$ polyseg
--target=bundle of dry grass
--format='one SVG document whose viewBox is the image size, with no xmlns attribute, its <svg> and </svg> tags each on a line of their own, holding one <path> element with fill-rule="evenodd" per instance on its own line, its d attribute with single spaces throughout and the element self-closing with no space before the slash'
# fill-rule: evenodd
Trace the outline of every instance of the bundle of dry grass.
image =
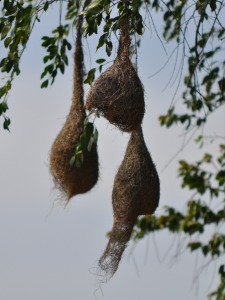
<svg viewBox="0 0 225 300">
<path fill-rule="evenodd" d="M 74 58 L 75 65 L 74 68 L 74 84 L 72 104 L 69 114 L 62 129 L 56 138 L 52 146 L 50 156 L 50 172 L 53 176 L 56 187 L 61 190 L 68 200 L 75 195 L 88 192 L 96 183 L 98 179 L 98 158 L 96 145 L 93 144 L 91 151 L 84 151 L 84 160 L 81 168 L 77 168 L 74 166 L 70 166 L 70 161 L 74 147 L 79 142 L 80 137 L 84 130 L 84 121 L 86 117 L 83 101 L 84 90 L 83 89 L 83 58 L 82 39 L 81 30 L 83 18 L 84 17 L 80 16 L 78 22 L 76 44 L 76 48 Z"/>
<path fill-rule="evenodd" d="M 129 55 L 130 40 L 129 29 L 129 20 L 123 20 L 121 27 L 120 41 L 118 55 L 113 65 L 99 76 L 92 85 L 86 100 L 86 109 L 90 111 L 96 111 L 107 119 L 111 123 L 115 125 L 123 131 L 129 132 L 138 127 L 142 122 L 145 110 L 144 96 L 144 92 L 142 84 L 130 60 Z"/>
<path fill-rule="evenodd" d="M 116 271 L 132 232 L 133 227 L 139 215 L 145 215 L 154 213 L 158 205 L 160 192 L 160 185 L 158 175 L 154 164 L 145 144 L 141 127 L 138 128 L 138 129 L 132 132 L 125 155 L 124 159 L 115 178 L 112 196 L 112 200 L 114 215 L 114 224 L 112 229 L 107 247 L 99 261 L 100 272 L 102 271 L 107 281 Z"/>
</svg>

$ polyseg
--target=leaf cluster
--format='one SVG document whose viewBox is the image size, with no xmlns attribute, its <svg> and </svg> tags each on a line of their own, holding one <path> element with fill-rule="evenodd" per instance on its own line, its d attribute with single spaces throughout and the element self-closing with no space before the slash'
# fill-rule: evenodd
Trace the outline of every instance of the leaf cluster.
<svg viewBox="0 0 225 300">
<path fill-rule="evenodd" d="M 0 38 L 6 51 L 6 56 L 0 59 L 0 69 L 2 74 L 7 73 L 6 81 L 0 88 L 0 100 L 3 99 L 0 103 L 1 107 L 5 107 L 6 99 L 11 87 L 14 77 L 20 75 L 20 70 L 19 65 L 20 59 L 25 49 L 33 28 L 36 21 L 39 21 L 39 12 L 47 10 L 49 5 L 48 1 L 41 1 L 37 6 L 31 1 L 4 0 L 1 4 L 2 4 L 2 8 L 0 18 Z M 3 128 L 9 130 L 10 120 L 5 114 L 5 109 L 1 109 L 2 113 L 0 114 L 4 119 Z"/>
<path fill-rule="evenodd" d="M 220 144 L 220 152 L 216 160 L 215 159 L 212 154 L 205 153 L 201 160 L 191 164 L 182 159 L 180 162 L 180 166 L 178 170 L 178 174 L 182 179 L 182 186 L 194 191 L 199 197 L 205 197 L 209 194 L 211 201 L 215 199 L 223 199 L 221 209 L 215 210 L 201 198 L 197 200 L 188 200 L 185 213 L 182 213 L 172 207 L 165 207 L 165 213 L 158 217 L 156 216 L 146 216 L 139 219 L 134 229 L 133 238 L 137 240 L 145 237 L 148 233 L 167 229 L 169 231 L 173 233 L 182 233 L 188 236 L 195 236 L 195 240 L 188 243 L 187 248 L 192 252 L 198 250 L 206 257 L 217 258 L 225 255 L 225 235 L 219 232 L 219 228 L 224 224 L 225 218 L 225 144 Z M 203 234 L 210 225 L 214 226 L 218 229 L 213 235 L 209 237 L 207 242 L 201 242 L 199 239 L 200 235 Z M 224 273 L 221 278 L 221 282 L 217 291 L 210 295 L 215 296 L 217 300 L 222 298 L 218 298 L 225 295 L 225 286 L 221 284 L 224 282 Z"/>
<path fill-rule="evenodd" d="M 220 15 L 223 7 L 223 3 L 215 0 L 209 1 L 196 1 L 194 5 L 187 1 L 163 1 L 163 4 L 158 2 L 155 8 L 161 8 L 164 12 L 164 37 L 167 41 L 176 40 L 177 44 L 182 46 L 183 50 L 183 58 L 187 58 L 188 72 L 184 79 L 186 89 L 183 95 L 184 103 L 186 107 L 186 114 L 179 114 L 175 113 L 175 106 L 172 106 L 167 113 L 159 118 L 161 125 L 168 127 L 179 124 L 184 124 L 186 132 L 191 127 L 200 127 L 206 123 L 208 115 L 212 113 L 222 105 L 225 101 L 224 74 L 225 60 L 221 60 L 221 54 L 224 50 L 222 44 L 225 37 L 225 29 L 220 19 Z M 194 210 L 192 205 L 189 204 L 189 208 L 184 215 L 171 208 L 167 209 L 168 214 L 158 218 L 154 217 L 150 217 L 142 218 L 137 225 L 139 230 L 136 233 L 136 238 L 141 238 L 145 236 L 146 232 L 167 228 L 171 232 L 183 232 L 187 234 L 200 233 L 204 232 L 205 225 L 212 222 L 218 225 L 224 221 L 224 209 L 215 214 L 212 210 L 206 209 L 200 200 Z M 183 179 L 182 186 L 194 191 L 200 196 L 208 193 L 211 198 L 219 197 L 219 195 L 224 194 L 225 176 L 224 167 L 224 145 L 220 145 L 220 149 L 222 153 L 218 158 L 216 172 L 212 173 L 204 169 L 203 164 L 216 166 L 212 155 L 206 153 L 201 161 L 191 164 L 188 163 L 184 160 L 180 161 L 179 176 Z M 224 246 L 224 235 L 217 236 L 212 236 L 212 241 L 203 246 L 199 241 L 188 246 L 192 249 L 202 247 L 203 253 L 210 252 L 213 256 L 216 252 L 220 255 L 225 252 L 218 249 L 219 245 Z M 191 44 L 187 38 L 188 32 L 191 22 L 194 23 L 196 29 L 194 39 Z M 212 295 L 219 299 L 224 299 L 224 277 L 221 281 L 220 288 Z M 203 220 L 203 222 L 198 222 L 199 215 Z M 192 215 L 197 218 L 190 219 Z M 202 141 L 202 136 L 198 141 Z M 207 26 L 204 24 L 208 22 Z"/>
<path fill-rule="evenodd" d="M 52 31 L 53 37 L 46 36 L 42 37 L 42 47 L 46 48 L 48 54 L 43 58 L 43 62 L 47 65 L 41 75 L 41 80 L 47 76 L 49 77 L 43 81 L 40 88 L 47 88 L 49 84 L 53 84 L 59 70 L 64 75 L 65 68 L 68 64 L 68 60 L 67 51 L 70 51 L 72 48 L 71 44 L 68 42 L 67 37 L 69 33 L 69 25 L 59 25 L 56 29 Z"/>
<path fill-rule="evenodd" d="M 86 77 L 84 81 L 84 83 L 91 85 L 92 83 L 95 79 L 95 75 L 97 70 L 101 73 L 104 66 L 105 65 L 107 64 L 106 60 L 102 58 L 98 59 L 97 58 L 96 63 L 100 66 L 97 68 L 93 68 L 89 70 Z"/>
<path fill-rule="evenodd" d="M 193 164 L 190 164 L 183 160 L 180 161 L 180 166 L 178 170 L 178 174 L 182 179 L 182 187 L 187 187 L 191 190 L 195 190 L 198 194 L 203 195 L 207 192 L 209 192 L 211 198 L 219 196 L 220 192 L 225 193 L 225 152 L 224 145 L 220 145 L 221 154 L 215 162 L 212 154 L 206 153 L 202 159 Z M 204 168 L 204 165 L 212 166 L 210 167 L 216 171 L 209 171 Z"/>
<path fill-rule="evenodd" d="M 97 145 L 98 137 L 98 131 L 94 124 L 94 123 L 89 121 L 89 117 L 88 116 L 85 120 L 84 124 L 84 128 L 83 132 L 80 137 L 79 143 L 75 145 L 72 156 L 69 163 L 71 167 L 81 168 L 85 158 L 85 152 L 87 151 L 91 152 L 93 145 Z"/>
<path fill-rule="evenodd" d="M 4 119 L 3 125 L 3 129 L 8 130 L 9 132 L 9 128 L 10 122 L 11 124 L 10 118 L 8 118 L 5 114 L 5 113 L 8 109 L 8 107 L 7 102 L 4 101 L 0 103 L 0 117 L 1 115 Z"/>
<path fill-rule="evenodd" d="M 142 17 L 139 11 L 142 1 L 119 1 L 115 3 L 109 0 L 96 0 L 90 3 L 90 4 L 83 13 L 87 24 L 84 24 L 84 34 L 87 35 L 97 34 L 100 26 L 104 21 L 103 30 L 103 34 L 100 36 L 97 47 L 97 50 L 105 45 L 105 50 L 108 56 L 110 56 L 112 52 L 113 46 L 111 39 L 111 35 L 117 31 L 120 27 L 121 21 L 124 17 L 128 17 L 131 22 L 131 30 L 132 30 L 140 35 L 142 35 L 144 28 Z M 115 10 L 117 11 L 116 16 L 115 16 Z"/>
<path fill-rule="evenodd" d="M 225 102 L 225 81 L 224 72 L 225 68 L 224 49 L 223 45 L 225 37 L 225 25 L 222 18 L 224 6 L 223 1 L 221 2 L 216 0 L 206 1 L 199 0 L 192 4 L 189 0 L 178 1 L 170 0 L 163 2 L 160 6 L 164 13 L 164 38 L 168 41 L 175 40 L 177 44 L 183 51 L 181 64 L 187 63 L 187 73 L 184 77 L 184 84 L 186 88 L 182 96 L 187 113 L 178 115 L 173 112 L 175 107 L 170 108 L 165 116 L 160 117 L 161 124 L 169 127 L 180 122 L 186 125 L 187 130 L 190 126 L 199 127 L 205 124 L 209 115 L 222 106 Z M 189 32 L 193 32 L 192 38 L 188 38 Z M 180 79 L 183 74 L 180 72 Z M 181 70 L 184 68 L 181 65 Z"/>
</svg>

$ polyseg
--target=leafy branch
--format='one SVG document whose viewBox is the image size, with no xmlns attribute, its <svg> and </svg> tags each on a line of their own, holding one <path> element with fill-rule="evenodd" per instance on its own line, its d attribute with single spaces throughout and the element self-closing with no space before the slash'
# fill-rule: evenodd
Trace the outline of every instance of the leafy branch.
<svg viewBox="0 0 225 300">
<path fill-rule="evenodd" d="M 0 31 L 1 39 L 7 52 L 6 57 L 1 58 L 0 63 L 0 67 L 1 73 L 10 74 L 4 78 L 7 81 L 0 88 L 0 100 L 3 99 L 0 103 L 1 108 L 0 110 L 0 114 L 4 119 L 3 128 L 9 130 L 10 120 L 4 113 L 8 110 L 8 106 L 6 103 L 8 94 L 11 88 L 14 77 L 20 75 L 20 70 L 19 65 L 21 57 L 25 49 L 35 24 L 39 19 L 39 14 L 43 11 L 47 11 L 50 4 L 55 1 L 42 1 L 36 6 L 30 1 L 26 1 L 4 0 L 2 4 L 2 8 L 0 20 Z"/>
<path fill-rule="evenodd" d="M 98 131 L 95 125 L 94 126 L 94 121 L 92 122 L 88 121 L 90 116 L 87 116 L 84 122 L 84 128 L 83 132 L 80 137 L 79 142 L 74 147 L 72 156 L 69 163 L 71 167 L 81 168 L 85 159 L 85 152 L 91 152 L 93 145 L 97 145 L 98 137 Z"/>
<path fill-rule="evenodd" d="M 59 69 L 62 74 L 64 74 L 65 68 L 68 64 L 68 57 L 66 51 L 70 51 L 72 48 L 71 44 L 68 42 L 67 37 L 69 33 L 69 25 L 59 25 L 56 29 L 52 31 L 53 35 L 52 37 L 46 36 L 42 37 L 42 46 L 47 49 L 48 54 L 43 58 L 43 62 L 48 64 L 41 75 L 41 79 L 47 76 L 50 78 L 44 80 L 41 85 L 41 88 L 47 88 L 49 84 L 53 84 L 57 75 Z"/>
</svg>

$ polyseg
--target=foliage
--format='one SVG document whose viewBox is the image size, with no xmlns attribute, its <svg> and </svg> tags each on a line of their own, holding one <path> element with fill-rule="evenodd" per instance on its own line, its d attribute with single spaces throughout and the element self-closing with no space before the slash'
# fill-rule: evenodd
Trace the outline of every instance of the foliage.
<svg viewBox="0 0 225 300">
<path fill-rule="evenodd" d="M 52 37 L 45 36 L 41 38 L 43 39 L 42 46 L 47 49 L 48 55 L 44 56 L 43 61 L 46 64 L 48 61 L 49 63 L 45 68 L 42 74 L 41 75 L 41 79 L 42 79 L 47 76 L 49 76 L 49 78 L 42 82 L 41 87 L 42 88 L 47 88 L 49 83 L 50 78 L 51 82 L 52 85 L 57 75 L 58 70 L 60 70 L 62 74 L 64 74 L 65 68 L 68 64 L 68 58 L 66 52 L 67 50 L 71 50 L 72 46 L 71 45 L 67 40 L 66 38 L 69 33 L 69 30 L 68 25 L 63 26 L 59 25 L 56 29 L 52 31 L 53 35 Z"/>
<path fill-rule="evenodd" d="M 89 116 L 85 118 L 84 126 L 84 130 L 80 137 L 80 140 L 78 144 L 76 144 L 73 150 L 73 154 L 69 162 L 71 167 L 76 166 L 76 168 L 80 168 L 82 166 L 84 158 L 84 152 L 87 151 L 91 152 L 92 147 L 95 143 L 96 146 L 98 139 L 98 131 L 94 124 L 94 121 L 92 122 L 89 121 Z"/>
<path fill-rule="evenodd" d="M 160 124 L 168 128 L 174 125 L 180 124 L 184 127 L 185 135 L 200 129 L 202 133 L 195 139 L 202 149 L 206 138 L 204 134 L 204 126 L 207 122 L 209 116 L 225 104 L 225 65 L 224 54 L 225 26 L 223 16 L 225 8 L 224 1 L 178 1 L 172 0 L 170 1 L 154 1 L 154 5 L 149 1 L 150 7 L 163 11 L 164 25 L 164 37 L 166 41 L 175 41 L 177 54 L 182 49 L 182 56 L 178 72 L 178 87 L 183 76 L 185 88 L 182 97 L 184 106 L 183 110 L 185 113 L 179 114 L 175 112 L 176 107 L 173 103 L 165 115 L 159 117 Z M 210 260 L 224 258 L 225 252 L 225 236 L 222 232 L 222 228 L 225 218 L 225 144 L 220 144 L 218 152 L 220 156 L 216 157 L 216 153 L 205 153 L 200 161 L 189 163 L 183 159 L 179 163 L 178 175 L 182 180 L 182 188 L 187 188 L 195 193 L 187 203 L 186 211 L 182 213 L 171 207 L 166 207 L 164 214 L 158 217 L 154 216 L 147 216 L 140 218 L 134 230 L 134 239 L 140 239 L 152 232 L 166 229 L 175 234 L 182 233 L 187 237 L 193 238 L 186 245 L 191 252 L 199 251 Z M 224 267 L 222 263 L 218 268 L 220 282 L 216 290 L 209 294 L 209 298 L 219 300 L 225 299 L 225 278 Z M 209 227 L 214 229 L 215 233 L 211 236 L 205 233 Z M 184 64 L 187 63 L 187 75 L 183 75 Z M 188 32 L 194 32 L 190 38 Z M 203 243 L 204 238 L 209 239 Z"/>
<path fill-rule="evenodd" d="M 134 231 L 134 239 L 141 239 L 147 232 L 151 232 L 167 228 L 170 232 L 183 232 L 188 235 L 203 233 L 207 226 L 214 224 L 218 226 L 225 221 L 225 216 L 224 206 L 225 202 L 225 145 L 220 145 L 220 155 L 215 162 L 212 155 L 207 153 L 202 159 L 193 164 L 189 164 L 183 160 L 180 161 L 179 176 L 182 177 L 182 187 L 187 187 L 195 192 L 194 195 L 200 199 L 192 199 L 188 201 L 186 214 L 184 214 L 171 207 L 166 207 L 165 214 L 159 217 L 153 216 L 144 217 L 140 219 Z M 188 245 L 192 252 L 202 247 L 203 255 L 207 255 L 210 250 L 212 255 L 225 253 L 225 235 L 216 235 L 220 237 L 220 242 L 216 243 L 209 243 L 203 247 L 200 242 Z M 200 197 L 203 195 L 208 195 L 211 200 L 222 198 L 221 208 L 216 211 L 202 201 Z M 205 167 L 210 167 L 216 171 L 207 171 Z M 223 249 L 219 250 L 221 245 Z M 210 245 L 214 246 L 209 249 Z"/>
<path fill-rule="evenodd" d="M 220 154 L 216 161 L 212 154 L 206 153 L 202 159 L 192 164 L 190 164 L 183 160 L 180 161 L 180 166 L 177 172 L 182 179 L 182 187 L 186 187 L 194 191 L 193 198 L 187 202 L 187 208 L 184 214 L 172 207 L 166 207 L 164 214 L 158 217 L 154 216 L 146 216 L 139 219 L 133 233 L 133 238 L 136 240 L 142 239 L 148 233 L 166 229 L 174 234 L 182 233 L 189 238 L 186 246 L 191 252 L 200 251 L 204 257 L 209 258 L 209 261 L 217 258 L 224 257 L 225 253 L 225 235 L 219 230 L 225 222 L 225 145 L 220 145 Z M 218 300 L 224 299 L 225 281 L 224 264 L 219 266 L 218 271 L 220 278 L 220 283 L 216 291 L 210 293 L 210 297 L 214 297 Z M 210 236 L 204 234 L 210 226 L 216 227 L 214 235 Z M 210 203 L 208 205 L 204 199 L 207 195 L 210 199 Z M 201 241 L 201 235 L 203 240 L 205 236 L 208 238 L 207 242 Z M 216 202 L 213 209 L 211 206 L 214 201 Z M 218 203 L 221 198 L 223 200 Z"/>
<path fill-rule="evenodd" d="M 113 48 L 112 37 L 119 30 L 121 19 L 128 15 L 131 22 L 130 34 L 141 36 L 147 26 L 145 22 L 145 15 L 149 13 L 151 21 L 153 11 L 162 16 L 164 24 L 163 37 L 166 42 L 174 42 L 177 46 L 172 54 L 181 59 L 176 61 L 177 75 L 177 87 L 174 98 L 182 80 L 185 88 L 182 97 L 184 106 L 182 113 L 178 113 L 174 101 L 165 115 L 159 117 L 160 124 L 168 128 L 180 124 L 187 134 L 201 129 L 201 133 L 196 140 L 202 148 L 205 139 L 204 132 L 204 125 L 208 122 L 208 117 L 225 104 L 225 61 L 224 54 L 225 32 L 224 16 L 225 6 L 224 1 L 212 0 L 205 1 L 201 0 L 120 0 L 116 1 L 108 0 L 86 0 L 84 10 L 83 1 L 77 0 L 68 0 L 64 19 L 60 17 L 58 27 L 52 30 L 51 36 L 43 36 L 42 41 L 42 47 L 46 49 L 46 54 L 43 59 L 44 69 L 41 75 L 41 87 L 46 88 L 53 83 L 59 73 L 63 74 L 68 63 L 68 53 L 72 48 L 70 41 L 71 32 L 76 24 L 78 15 L 83 13 L 85 21 L 83 28 L 83 33 L 87 38 L 93 34 L 98 35 L 97 50 L 104 47 L 107 57 L 111 56 Z M 200 251 L 206 257 L 217 258 L 224 257 L 225 245 L 225 236 L 221 232 L 221 228 L 224 222 L 225 214 L 225 144 L 220 144 L 217 154 L 207 153 L 203 155 L 202 159 L 195 162 L 179 161 L 178 175 L 182 180 L 182 187 L 193 191 L 194 195 L 187 203 L 186 211 L 182 213 L 171 207 L 165 208 L 165 213 L 159 217 L 153 216 L 147 216 L 140 218 L 134 230 L 134 239 L 140 239 L 144 237 L 150 232 L 166 229 L 175 234 L 182 233 L 186 236 L 194 238 L 186 245 L 191 252 Z M 4 51 L 1 52 L 0 65 L 1 74 L 5 76 L 1 82 L 0 91 L 0 116 L 3 121 L 3 128 L 9 130 L 11 120 L 6 114 L 8 110 L 8 94 L 12 86 L 13 79 L 20 74 L 20 59 L 26 47 L 36 22 L 41 20 L 41 15 L 47 11 L 53 5 L 61 5 L 63 1 L 49 0 L 2 0 L 1 4 L 0 25 L 0 36 Z M 82 161 L 82 151 L 88 147 L 90 143 L 97 141 L 97 132 L 92 123 L 87 121 L 85 129 L 86 138 L 81 137 L 80 143 L 74 148 L 74 154 L 71 159 L 71 164 L 79 165 Z M 225 267 L 222 263 L 218 269 L 220 282 L 216 290 L 211 293 L 209 297 L 219 300 L 225 299 Z M 96 71 L 101 71 L 107 61 L 104 57 L 96 60 L 97 67 L 93 67 L 87 74 L 85 83 L 91 84 L 95 78 Z M 207 243 L 200 239 L 210 225 L 215 227 L 215 234 L 209 237 Z"/>
<path fill-rule="evenodd" d="M 169 127 L 172 125 L 180 122 L 186 125 L 186 129 L 196 126 L 201 126 L 207 121 L 207 117 L 217 109 L 221 107 L 225 102 L 225 76 L 224 78 L 225 62 L 223 54 L 224 49 L 225 31 L 225 26 L 221 18 L 224 7 L 224 1 L 221 2 L 215 0 L 211 1 L 196 1 L 194 5 L 188 1 L 167 1 L 164 16 L 165 25 L 164 30 L 164 37 L 169 41 L 175 39 L 178 45 L 183 48 L 182 64 L 187 56 L 188 71 L 184 79 L 184 84 L 186 85 L 186 89 L 183 94 L 184 103 L 189 113 L 180 115 L 174 114 L 174 105 L 170 108 L 166 116 L 162 116 L 160 119 L 161 124 Z M 187 38 L 188 32 L 192 30 L 195 32 L 193 40 Z"/>
</svg>

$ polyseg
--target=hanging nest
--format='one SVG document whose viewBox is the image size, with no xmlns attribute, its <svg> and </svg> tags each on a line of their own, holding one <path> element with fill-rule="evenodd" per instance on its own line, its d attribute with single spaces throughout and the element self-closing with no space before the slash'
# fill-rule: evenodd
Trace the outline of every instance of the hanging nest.
<svg viewBox="0 0 225 300">
<path fill-rule="evenodd" d="M 153 214 L 157 207 L 159 202 L 160 190 L 160 185 L 158 175 L 150 154 L 145 144 L 141 127 L 138 128 L 138 129 L 132 132 L 127 148 L 124 159 L 115 178 L 113 191 L 112 194 L 112 200 L 114 216 L 114 222 L 107 247 L 99 261 L 100 273 L 101 271 L 107 280 L 114 275 L 117 269 L 123 253 L 129 240 L 135 223 L 139 215 L 146 215 Z"/>
<path fill-rule="evenodd" d="M 128 20 L 124 20 L 121 23 L 121 30 L 118 54 L 114 64 L 99 76 L 92 85 L 87 97 L 86 104 L 86 109 L 90 111 L 96 111 L 101 115 L 105 117 L 108 121 L 116 126 L 123 131 L 129 132 L 138 127 L 142 122 L 145 110 L 144 95 L 143 86 L 129 57 L 130 40 L 129 29 L 129 24 Z"/>
<path fill-rule="evenodd" d="M 83 56 L 81 28 L 82 26 L 83 17 L 81 15 L 78 22 L 76 44 L 76 48 L 74 58 L 75 65 L 74 66 L 74 84 L 72 104 L 69 114 L 63 127 L 52 145 L 50 156 L 50 173 L 52 174 L 56 187 L 61 190 L 68 200 L 73 196 L 87 192 L 92 189 L 97 182 L 98 178 L 98 161 L 97 148 L 96 144 L 93 144 L 91 151 L 85 150 L 83 154 L 84 159 L 80 168 L 70 165 L 70 161 L 74 151 L 74 147 L 79 143 L 80 137 L 84 130 L 84 123 L 86 116 L 84 108 L 83 99 L 84 92 L 83 87 Z"/>
</svg>

